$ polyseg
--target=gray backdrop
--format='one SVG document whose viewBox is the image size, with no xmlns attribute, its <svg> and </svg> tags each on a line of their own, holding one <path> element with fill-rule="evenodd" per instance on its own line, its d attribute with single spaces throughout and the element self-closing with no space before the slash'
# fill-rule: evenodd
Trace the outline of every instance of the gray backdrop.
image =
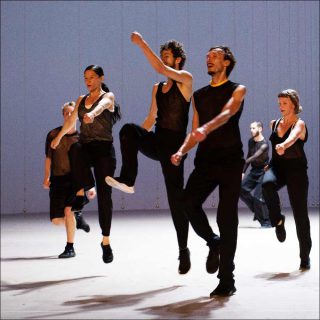
<svg viewBox="0 0 320 320">
<path fill-rule="evenodd" d="M 185 68 L 194 75 L 194 90 L 204 86 L 210 79 L 206 73 L 205 54 L 212 45 L 225 44 L 230 46 L 238 61 L 230 79 L 246 85 L 248 92 L 240 125 L 245 153 L 249 136 L 249 124 L 254 120 L 261 120 L 265 125 L 265 137 L 269 136 L 269 121 L 279 116 L 276 93 L 287 88 L 293 88 L 299 91 L 304 111 L 301 116 L 308 124 L 310 138 L 305 148 L 309 162 L 310 191 L 309 196 L 309 206 L 319 206 L 319 1 L 120 1 L 1 1 L 1 213 L 48 212 L 48 192 L 42 188 L 45 138 L 48 131 L 62 123 L 60 108 L 65 101 L 74 100 L 86 91 L 83 81 L 83 69 L 90 64 L 98 64 L 104 67 L 106 82 L 122 107 L 123 120 L 114 127 L 115 145 L 118 159 L 117 174 L 121 164 L 118 136 L 119 129 L 126 122 L 141 123 L 148 112 L 153 82 L 164 79 L 152 70 L 139 48 L 130 43 L 130 32 L 138 30 L 157 53 L 161 43 L 174 38 L 184 43 L 188 55 Z M 140 163 L 135 196 L 113 191 L 114 209 L 139 209 L 168 208 L 162 173 L 159 164 L 140 155 Z M 206 207 L 216 207 L 219 192 L 215 191 L 205 203 Z M 193 166 L 193 150 L 186 161 L 185 178 L 189 176 Z M 284 189 L 281 193 L 283 205 L 288 207 L 288 198 Z M 96 200 L 87 209 L 96 210 Z"/>
</svg>

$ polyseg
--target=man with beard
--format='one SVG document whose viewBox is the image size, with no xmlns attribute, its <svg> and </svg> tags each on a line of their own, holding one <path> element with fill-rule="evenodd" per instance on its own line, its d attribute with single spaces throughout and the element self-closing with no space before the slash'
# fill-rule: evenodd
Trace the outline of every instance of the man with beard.
<svg viewBox="0 0 320 320">
<path fill-rule="evenodd" d="M 160 47 L 160 58 L 156 55 L 138 32 L 132 32 L 131 41 L 139 47 L 155 71 L 167 77 L 166 81 L 155 84 L 152 91 L 152 99 L 149 113 L 141 126 L 131 123 L 125 124 L 119 132 L 122 157 L 122 166 L 119 178 L 106 176 L 106 183 L 115 188 L 127 193 L 134 193 L 134 186 L 138 171 L 138 151 L 150 158 L 160 162 L 165 182 L 169 205 L 178 240 L 180 261 L 178 271 L 181 275 L 187 273 L 191 267 L 189 250 L 187 246 L 189 223 L 184 211 L 182 201 L 184 181 L 184 175 L 183 158 L 180 167 L 174 166 L 169 159 L 185 139 L 188 122 L 188 115 L 192 92 L 192 75 L 183 69 L 186 57 L 182 43 L 174 40 L 168 41 Z M 155 124 L 155 131 L 151 130 Z"/>
<path fill-rule="evenodd" d="M 207 272 L 214 273 L 219 269 L 218 276 L 220 281 L 216 289 L 211 292 L 210 297 L 219 296 L 231 296 L 236 291 L 234 277 L 234 259 L 237 243 L 238 219 L 238 203 L 241 185 L 241 180 L 244 161 L 239 125 L 239 121 L 242 111 L 246 90 L 245 86 L 232 82 L 228 78 L 236 62 L 234 55 L 227 46 L 216 46 L 209 50 L 206 57 L 208 73 L 212 78 L 210 84 L 196 91 L 192 100 L 194 112 L 192 127 L 192 131 L 178 150 L 171 158 L 172 163 L 179 166 L 181 159 L 199 142 L 194 162 L 195 167 L 188 180 L 185 191 L 184 198 L 185 209 L 191 224 L 197 234 L 204 239 L 209 247 L 209 254 L 206 266 Z M 217 222 L 220 233 L 220 238 L 214 233 L 209 223 L 208 218 L 202 206 L 209 195 L 215 190 L 219 185 L 219 202 L 217 212 Z"/>
<path fill-rule="evenodd" d="M 257 220 L 263 228 L 271 227 L 268 210 L 262 195 L 262 182 L 264 174 L 264 169 L 269 160 L 268 152 L 269 146 L 262 133 L 263 127 L 262 122 L 256 121 L 250 124 L 251 137 L 248 142 L 248 152 L 243 171 L 240 198 L 249 208 L 254 214 L 254 220 Z M 248 175 L 244 177 L 246 170 L 251 163 L 251 169 Z M 254 189 L 254 195 L 250 194 Z"/>
</svg>

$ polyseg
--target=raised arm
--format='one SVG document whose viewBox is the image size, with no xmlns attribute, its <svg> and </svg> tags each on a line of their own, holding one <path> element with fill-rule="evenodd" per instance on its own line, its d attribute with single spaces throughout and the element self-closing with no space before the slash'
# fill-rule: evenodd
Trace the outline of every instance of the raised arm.
<svg viewBox="0 0 320 320">
<path fill-rule="evenodd" d="M 244 99 L 246 92 L 246 87 L 240 84 L 235 90 L 232 95 L 232 96 L 226 104 L 218 115 L 210 121 L 193 131 L 192 134 L 195 140 L 199 142 L 205 140 L 208 134 L 213 131 L 225 124 L 231 117 L 239 111 L 241 104 Z"/>
<path fill-rule="evenodd" d="M 155 71 L 165 76 L 185 85 L 191 88 L 192 93 L 192 75 L 188 72 L 184 70 L 177 70 L 165 65 L 162 61 L 153 51 L 148 44 L 143 38 L 141 34 L 137 32 L 133 32 L 131 35 L 131 41 L 138 46 L 139 46 L 142 51 Z M 191 92 L 190 95 L 191 97 Z"/>
<path fill-rule="evenodd" d="M 141 126 L 148 131 L 150 131 L 153 127 L 156 121 L 157 114 L 157 110 L 156 95 L 158 88 L 158 84 L 155 84 L 153 87 L 152 94 L 151 103 L 148 115 L 147 116 Z"/>
<path fill-rule="evenodd" d="M 80 102 L 83 97 L 84 96 L 80 96 L 77 101 L 76 104 L 76 105 L 71 115 L 64 123 L 62 128 L 56 137 L 52 140 L 51 144 L 51 148 L 54 149 L 58 146 L 63 136 L 67 133 L 75 126 L 78 116 L 78 107 Z"/>
<path fill-rule="evenodd" d="M 93 123 L 95 117 L 96 117 L 102 113 L 105 109 L 107 109 L 111 112 L 114 112 L 114 94 L 111 92 L 109 92 L 105 94 L 105 95 L 99 102 L 95 108 L 90 112 L 85 114 L 83 118 L 84 123 L 88 124 L 89 123 Z"/>
<path fill-rule="evenodd" d="M 171 156 L 171 161 L 173 165 L 179 166 L 182 159 L 185 154 L 187 153 L 196 146 L 198 142 L 193 137 L 192 133 L 189 133 L 185 139 L 183 143 L 177 152 Z M 199 116 L 197 111 L 195 107 L 194 99 L 192 98 L 193 113 L 192 128 L 192 132 L 198 128 L 199 126 Z"/>
<path fill-rule="evenodd" d="M 287 139 L 282 143 L 275 146 L 276 151 L 279 155 L 283 155 L 284 154 L 286 149 L 293 145 L 298 139 L 303 139 L 305 135 L 306 130 L 304 121 L 300 119 L 299 119 L 294 127 L 291 131 Z"/>
</svg>

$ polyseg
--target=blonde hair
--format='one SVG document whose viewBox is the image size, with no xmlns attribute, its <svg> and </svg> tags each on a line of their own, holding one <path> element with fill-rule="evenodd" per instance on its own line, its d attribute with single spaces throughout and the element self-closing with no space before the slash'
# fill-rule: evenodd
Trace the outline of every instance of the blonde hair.
<svg viewBox="0 0 320 320">
<path fill-rule="evenodd" d="M 297 114 L 301 112 L 302 112 L 303 109 L 301 105 L 300 105 L 298 92 L 296 90 L 292 89 L 287 89 L 282 91 L 278 94 L 278 98 L 281 97 L 285 97 L 290 98 L 291 102 L 293 103 L 295 108 L 294 109 L 295 113 Z"/>
<path fill-rule="evenodd" d="M 71 107 L 75 108 L 76 104 L 74 101 L 69 101 L 71 102 L 67 102 L 63 104 L 62 109 L 62 114 L 64 112 L 65 108 L 70 107 Z"/>
</svg>

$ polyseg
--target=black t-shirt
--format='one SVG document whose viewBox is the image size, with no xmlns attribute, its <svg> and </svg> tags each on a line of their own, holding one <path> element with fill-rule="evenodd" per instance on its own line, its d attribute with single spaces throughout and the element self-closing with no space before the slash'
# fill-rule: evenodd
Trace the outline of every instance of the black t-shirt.
<svg viewBox="0 0 320 320">
<path fill-rule="evenodd" d="M 70 165 L 68 153 L 71 146 L 73 144 L 79 140 L 79 136 L 77 131 L 71 134 L 64 135 L 60 142 L 60 143 L 56 149 L 52 149 L 50 145 L 53 139 L 57 136 L 60 131 L 62 127 L 60 126 L 50 131 L 47 135 L 45 147 L 45 156 L 51 159 L 51 176 L 62 176 L 66 175 L 70 173 Z"/>
</svg>

